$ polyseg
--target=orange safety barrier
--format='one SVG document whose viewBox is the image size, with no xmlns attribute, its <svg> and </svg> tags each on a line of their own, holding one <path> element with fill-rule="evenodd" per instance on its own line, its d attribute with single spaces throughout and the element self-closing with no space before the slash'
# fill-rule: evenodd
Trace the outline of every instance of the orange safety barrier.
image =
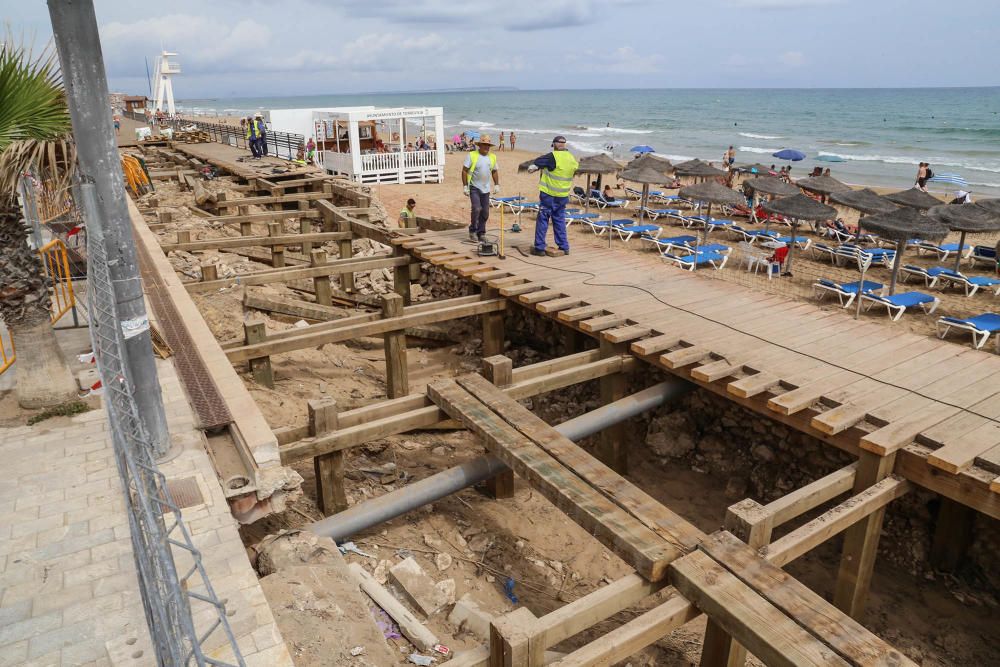
<svg viewBox="0 0 1000 667">
<path fill-rule="evenodd" d="M 69 311 L 75 307 L 75 298 L 70 273 L 68 256 L 65 244 L 59 239 L 54 239 L 40 249 L 39 253 L 45 272 L 53 282 L 52 307 L 51 320 L 53 324 Z M 6 371 L 14 362 L 16 357 L 12 338 L 8 329 L 1 329 L 0 334 L 0 373 Z"/>
</svg>

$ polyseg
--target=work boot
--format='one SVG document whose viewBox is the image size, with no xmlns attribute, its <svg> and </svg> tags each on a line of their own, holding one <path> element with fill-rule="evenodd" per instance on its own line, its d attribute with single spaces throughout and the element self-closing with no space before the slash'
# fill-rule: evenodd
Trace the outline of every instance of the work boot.
<svg viewBox="0 0 1000 667">
<path fill-rule="evenodd" d="M 479 242 L 484 242 L 486 241 L 486 237 L 485 233 L 480 233 L 476 236 Z"/>
<path fill-rule="evenodd" d="M 564 255 L 569 255 L 570 253 L 570 251 L 568 247 L 567 248 L 561 249 L 563 251 Z"/>
<path fill-rule="evenodd" d="M 472 242 L 476 242 L 479 240 L 476 233 L 474 231 L 470 231 L 469 234 L 469 240 Z"/>
<path fill-rule="evenodd" d="M 532 246 L 530 253 L 535 256 L 541 256 L 543 257 L 547 255 L 543 249 L 539 249 L 536 247 Z"/>
</svg>

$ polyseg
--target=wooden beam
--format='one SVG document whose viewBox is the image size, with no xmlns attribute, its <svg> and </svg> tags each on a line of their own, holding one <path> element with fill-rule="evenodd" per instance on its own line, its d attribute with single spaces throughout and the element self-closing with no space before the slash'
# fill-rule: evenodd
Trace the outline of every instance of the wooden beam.
<svg viewBox="0 0 1000 667">
<path fill-rule="evenodd" d="M 418 648 L 425 652 L 430 652 L 439 641 L 437 637 L 429 630 L 400 602 L 358 563 L 350 563 L 348 568 L 362 590 L 397 623 L 402 634 Z"/>
<path fill-rule="evenodd" d="M 259 213 L 250 213 L 226 216 L 216 216 L 205 218 L 205 221 L 212 224 L 227 225 L 247 222 L 251 223 L 256 222 L 260 222 L 264 223 L 274 221 L 291 219 L 308 218 L 320 218 L 319 212 L 313 210 L 307 211 L 291 210 L 293 211 L 267 211 Z"/>
<path fill-rule="evenodd" d="M 536 621 L 534 614 L 526 607 L 521 607 L 504 615 L 493 618 L 490 624 L 490 648 L 489 667 L 528 667 L 532 641 L 531 630 Z"/>
<path fill-rule="evenodd" d="M 504 322 L 504 311 L 498 311 L 482 315 L 482 357 L 491 357 L 503 354 L 505 337 Z M 500 297 L 497 288 L 485 286 L 482 289 L 482 296 L 487 299 Z"/>
<path fill-rule="evenodd" d="M 552 391 L 582 382 L 597 379 L 613 373 L 624 373 L 631 372 L 638 368 L 639 362 L 630 356 L 619 356 L 605 359 L 562 370 L 556 371 L 544 376 L 523 380 L 518 379 L 515 374 L 515 384 L 510 387 L 506 393 L 515 399 L 519 399 Z"/>
<path fill-rule="evenodd" d="M 383 335 L 386 371 L 386 380 L 387 396 L 391 399 L 405 396 L 408 392 L 408 377 L 406 336 L 404 328 L 386 330 Z M 399 294 L 387 294 L 382 296 L 382 316 L 384 320 L 392 321 L 403 317 L 404 300 Z"/>
<path fill-rule="evenodd" d="M 329 195 L 323 192 L 306 192 L 302 193 L 294 193 L 281 196 L 257 196 L 229 200 L 227 199 L 216 201 L 216 207 L 221 209 L 240 206 L 259 205 L 268 205 L 324 199 Z"/>
<path fill-rule="evenodd" d="M 180 237 L 183 231 L 190 237 L 190 230 L 180 230 L 178 234 L 178 243 L 161 244 L 161 248 L 164 252 L 177 251 L 189 252 L 203 250 L 213 250 L 231 248 L 257 246 L 290 245 L 306 242 L 322 243 L 341 240 L 350 236 L 340 232 L 292 234 L 282 234 L 274 236 L 256 236 L 226 237 L 214 239 L 205 239 L 197 241 L 181 241 Z"/>
<path fill-rule="evenodd" d="M 502 388 L 510 386 L 513 381 L 513 363 L 509 356 L 498 355 L 486 357 L 482 361 L 482 373 L 485 379 L 497 387 Z M 514 497 L 514 473 L 509 468 L 486 481 L 486 489 L 494 499 L 508 499 Z"/>
<path fill-rule="evenodd" d="M 248 357 L 251 372 L 256 382 L 274 390 L 274 378 L 269 355 L 260 355 L 255 357 Z M 258 343 L 266 337 L 264 320 L 255 319 L 244 321 L 244 333 L 246 345 L 252 345 Z"/>
<path fill-rule="evenodd" d="M 596 450 L 597 457 L 610 468 L 621 475 L 627 474 L 628 466 L 628 444 L 624 422 L 618 422 L 601 431 Z M 616 373 L 603 376 L 599 381 L 599 392 L 602 405 L 607 405 L 623 398 L 626 393 L 626 374 Z M 618 357 L 627 353 L 628 345 L 624 342 L 614 342 L 605 337 L 601 337 L 599 350 L 602 358 Z"/>
<path fill-rule="evenodd" d="M 316 325 L 292 331 L 294 335 L 280 338 L 272 337 L 257 344 L 231 348 L 225 350 L 228 357 L 233 363 L 260 356 L 266 356 L 368 336 L 377 335 L 413 327 L 452 320 L 481 314 L 493 310 L 501 310 L 506 307 L 506 300 L 495 299 L 454 306 L 448 306 L 433 310 L 371 321 L 347 324 L 332 328 L 327 325 Z"/>
<path fill-rule="evenodd" d="M 183 283 L 190 293 L 196 293 L 213 291 L 230 286 L 238 281 L 243 285 L 263 285 L 278 282 L 287 282 L 298 279 L 311 278 L 322 275 L 335 275 L 393 267 L 406 263 L 407 258 L 363 258 L 331 261 L 322 267 L 298 267 L 266 270 L 244 274 L 231 278 L 210 281 Z"/>
<path fill-rule="evenodd" d="M 326 516 L 346 510 L 348 506 L 344 479 L 345 465 L 345 451 L 339 451 L 314 457 L 314 464 L 317 504 L 321 512 Z M 309 433 L 311 437 L 318 437 L 337 430 L 338 426 L 336 402 L 330 398 L 321 400 L 309 400 L 307 404 Z"/>
<path fill-rule="evenodd" d="M 955 573 L 965 558 L 974 538 L 975 511 L 961 504 L 947 498 L 942 498 L 934 523 L 934 530 L 929 562 L 937 570 Z"/>
<path fill-rule="evenodd" d="M 281 268 L 285 266 L 285 250 L 284 245 L 280 244 L 270 245 L 271 255 L 271 266 L 275 268 Z M 283 235 L 283 227 L 281 223 L 277 222 L 268 223 L 268 235 L 272 237 L 277 237 Z"/>
<path fill-rule="evenodd" d="M 313 288 L 317 304 L 321 306 L 332 306 L 332 291 L 330 277 L 321 275 L 313 277 Z M 311 267 L 322 267 L 328 265 L 329 262 L 327 254 L 323 249 L 315 249 L 309 253 Z"/>
<path fill-rule="evenodd" d="M 854 484 L 858 466 L 855 462 L 779 498 L 767 505 L 766 510 L 772 515 L 774 527 L 781 525 L 852 489 Z"/>
</svg>

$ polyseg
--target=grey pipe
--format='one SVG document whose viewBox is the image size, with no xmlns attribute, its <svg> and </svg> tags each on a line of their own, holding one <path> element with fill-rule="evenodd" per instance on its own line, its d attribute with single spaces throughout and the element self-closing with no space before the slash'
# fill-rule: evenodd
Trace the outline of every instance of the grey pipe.
<svg viewBox="0 0 1000 667">
<path fill-rule="evenodd" d="M 307 529 L 315 533 L 338 541 L 490 478 L 508 469 L 504 463 L 492 455 L 485 455 L 401 488 L 311 524 Z M 571 440 L 577 441 L 615 424 L 664 404 L 671 399 L 680 397 L 693 387 L 688 382 L 678 379 L 671 379 L 567 421 L 553 428 Z"/>
</svg>

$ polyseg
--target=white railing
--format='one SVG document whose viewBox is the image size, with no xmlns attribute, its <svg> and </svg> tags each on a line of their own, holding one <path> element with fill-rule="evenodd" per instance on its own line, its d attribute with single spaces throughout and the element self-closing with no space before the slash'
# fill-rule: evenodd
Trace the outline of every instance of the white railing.
<svg viewBox="0 0 1000 667">
<path fill-rule="evenodd" d="M 321 151 L 322 166 L 329 170 L 354 176 L 359 176 L 382 174 L 399 171 L 401 162 L 404 170 L 433 168 L 438 167 L 438 153 L 434 150 L 423 150 L 398 153 L 377 153 L 361 155 L 361 169 L 359 174 L 354 171 L 351 154 L 332 151 Z"/>
<path fill-rule="evenodd" d="M 352 156 L 348 153 L 342 153 L 325 150 L 320 152 L 320 156 L 323 168 L 336 172 L 347 174 L 353 174 Z"/>
</svg>

